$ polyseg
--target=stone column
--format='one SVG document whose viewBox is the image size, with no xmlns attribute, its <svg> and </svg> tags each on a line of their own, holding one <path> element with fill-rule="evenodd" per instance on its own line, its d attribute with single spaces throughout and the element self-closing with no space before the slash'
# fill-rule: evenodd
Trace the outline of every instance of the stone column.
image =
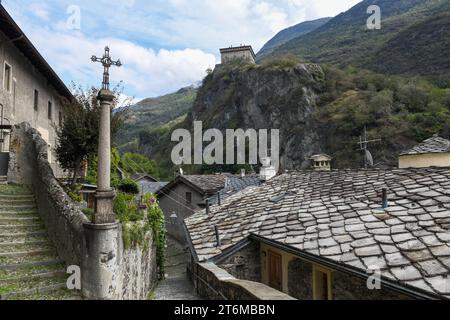
<svg viewBox="0 0 450 320">
<path fill-rule="evenodd" d="M 96 196 L 95 214 L 93 223 L 89 223 L 84 225 L 85 236 L 84 255 L 82 262 L 82 291 L 84 298 L 92 300 L 109 300 L 119 298 L 120 278 L 120 270 L 122 241 L 120 224 L 116 220 L 113 210 L 113 202 L 115 195 L 110 183 L 111 155 L 110 118 L 112 104 L 114 97 L 113 93 L 106 89 L 102 89 L 98 96 L 101 106 L 98 158 L 98 185 Z"/>
<path fill-rule="evenodd" d="M 112 103 L 114 99 L 114 95 L 110 90 L 102 89 L 99 93 L 98 97 L 101 107 L 98 156 L 98 187 L 96 195 L 96 206 L 94 224 L 115 223 L 115 216 L 113 210 L 113 202 L 115 195 L 111 187 L 110 179 L 111 165 L 111 132 L 110 123 Z"/>
</svg>

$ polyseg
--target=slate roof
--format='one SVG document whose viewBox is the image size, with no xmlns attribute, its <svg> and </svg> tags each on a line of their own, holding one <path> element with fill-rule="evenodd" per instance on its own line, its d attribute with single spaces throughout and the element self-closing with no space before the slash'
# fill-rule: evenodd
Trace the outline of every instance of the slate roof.
<svg viewBox="0 0 450 320">
<path fill-rule="evenodd" d="M 434 136 L 424 141 L 411 149 L 400 154 L 403 155 L 414 155 L 432 153 L 443 153 L 450 152 L 450 141 L 441 137 L 434 135 Z"/>
<path fill-rule="evenodd" d="M 153 180 L 153 182 L 158 182 L 158 179 L 157 179 L 146 173 L 137 173 L 133 175 L 132 176 L 131 178 L 136 181 L 139 181 L 145 178 L 149 180 Z"/>
<path fill-rule="evenodd" d="M 168 182 L 150 182 L 138 181 L 139 186 L 140 184 L 141 189 L 144 194 L 149 193 L 155 194 L 156 193 L 167 185 L 168 185 Z"/>
<path fill-rule="evenodd" d="M 381 268 L 383 280 L 450 299 L 450 199 L 450 168 L 422 168 L 418 169 L 378 170 L 352 170 L 321 172 L 309 171 L 288 173 L 275 178 L 258 187 L 250 187 L 224 201 L 221 207 L 212 206 L 209 218 L 203 210 L 184 220 L 198 261 L 205 261 L 213 258 L 243 241 L 251 235 L 262 237 L 284 246 L 319 257 L 324 260 L 345 265 L 365 273 L 369 267 L 376 265 Z M 388 189 L 388 208 L 382 210 L 382 188 Z M 218 229 L 222 244 L 221 248 L 216 248 L 215 225 Z"/>
<path fill-rule="evenodd" d="M 262 181 L 259 175 L 247 175 L 243 177 L 235 175 L 228 175 L 225 188 L 223 188 L 220 192 L 221 197 L 222 201 L 235 194 L 249 187 L 254 186 L 259 186 L 262 182 Z M 217 204 L 218 200 L 217 195 L 213 195 L 210 199 L 210 204 Z"/>
<path fill-rule="evenodd" d="M 191 183 L 207 193 L 217 191 L 222 189 L 225 187 L 226 175 L 224 174 L 213 174 L 211 175 L 183 175 L 182 177 L 189 181 Z"/>
</svg>

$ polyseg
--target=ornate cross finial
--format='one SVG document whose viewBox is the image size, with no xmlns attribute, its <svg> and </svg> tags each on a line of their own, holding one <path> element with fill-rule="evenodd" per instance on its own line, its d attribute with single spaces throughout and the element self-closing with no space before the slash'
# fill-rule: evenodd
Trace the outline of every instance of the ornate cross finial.
<svg viewBox="0 0 450 320">
<path fill-rule="evenodd" d="M 110 50 L 108 46 L 105 47 L 105 52 L 102 58 L 98 58 L 97 56 L 93 55 L 90 59 L 94 62 L 100 62 L 104 66 L 103 81 L 102 86 L 103 84 L 103 89 L 108 90 L 109 90 L 109 68 L 112 66 L 116 66 L 118 67 L 123 66 L 119 58 L 117 61 L 113 61 L 111 58 L 110 54 Z"/>
</svg>

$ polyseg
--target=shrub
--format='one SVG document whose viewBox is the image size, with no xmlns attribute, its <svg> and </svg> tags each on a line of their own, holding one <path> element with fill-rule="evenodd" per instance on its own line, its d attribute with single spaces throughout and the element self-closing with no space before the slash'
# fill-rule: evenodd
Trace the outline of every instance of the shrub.
<svg viewBox="0 0 450 320">
<path fill-rule="evenodd" d="M 118 188 L 121 192 L 134 195 L 139 194 L 140 190 L 138 185 L 134 180 L 130 179 L 124 179 L 119 183 Z"/>
</svg>

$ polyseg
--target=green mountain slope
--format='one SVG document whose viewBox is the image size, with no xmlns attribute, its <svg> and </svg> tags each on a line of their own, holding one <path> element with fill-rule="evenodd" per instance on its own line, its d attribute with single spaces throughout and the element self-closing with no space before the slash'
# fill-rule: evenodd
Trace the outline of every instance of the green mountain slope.
<svg viewBox="0 0 450 320">
<path fill-rule="evenodd" d="M 298 24 L 281 31 L 265 44 L 262 49 L 258 53 L 256 58 L 261 59 L 270 54 L 276 49 L 282 45 L 300 36 L 311 32 L 322 26 L 332 19 L 330 18 L 323 18 L 315 20 L 304 22 Z"/>
<path fill-rule="evenodd" d="M 448 18 L 450 11 L 450 1 L 446 0 L 365 0 L 346 12 L 337 16 L 321 27 L 305 35 L 299 36 L 276 49 L 269 57 L 280 56 L 288 54 L 297 56 L 308 61 L 319 63 L 329 63 L 344 67 L 350 65 L 358 67 L 371 69 L 378 72 L 386 72 L 392 74 L 419 74 L 424 75 L 448 73 L 450 71 L 449 58 L 445 58 L 444 53 L 448 53 L 450 49 L 448 38 L 449 27 Z M 369 30 L 366 25 L 368 17 L 367 7 L 374 4 L 380 6 L 382 17 L 382 30 Z M 426 55 L 426 57 L 418 57 L 417 53 Z M 419 63 L 421 68 L 416 68 Z"/>
<path fill-rule="evenodd" d="M 197 93 L 197 89 L 193 87 L 186 87 L 178 91 L 178 92 L 155 98 L 151 98 L 145 99 L 130 108 L 126 117 L 126 121 L 123 127 L 118 134 L 116 143 L 121 151 L 126 152 L 136 152 L 137 140 L 141 131 L 154 129 L 185 116 L 191 109 Z"/>
</svg>

